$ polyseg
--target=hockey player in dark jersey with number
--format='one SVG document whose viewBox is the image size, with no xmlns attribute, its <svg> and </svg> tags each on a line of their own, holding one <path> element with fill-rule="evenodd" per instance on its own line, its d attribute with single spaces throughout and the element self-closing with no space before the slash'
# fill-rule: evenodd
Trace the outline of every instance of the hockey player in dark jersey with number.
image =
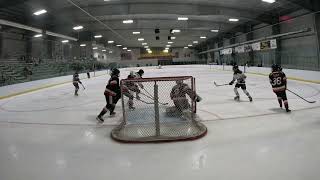
<svg viewBox="0 0 320 180">
<path fill-rule="evenodd" d="M 102 122 L 104 122 L 103 115 L 105 115 L 109 110 L 110 112 L 110 116 L 116 115 L 114 111 L 116 104 L 121 97 L 121 91 L 120 87 L 119 78 L 120 71 L 117 69 L 113 69 L 111 74 L 111 78 L 109 80 L 104 93 L 107 105 L 105 106 L 97 117 L 96 119 Z"/>
<path fill-rule="evenodd" d="M 75 92 L 74 95 L 77 96 L 78 96 L 79 84 L 78 83 L 82 84 L 82 82 L 80 81 L 78 72 L 75 72 L 74 76 L 73 74 L 73 84 L 75 88 Z"/>
<path fill-rule="evenodd" d="M 282 108 L 282 100 L 287 112 L 291 112 L 291 110 L 289 108 L 286 92 L 287 86 L 287 79 L 285 73 L 282 72 L 282 68 L 278 65 L 272 65 L 272 71 L 269 76 L 270 83 L 273 89 L 273 92 L 277 95 L 280 108 Z"/>
<path fill-rule="evenodd" d="M 252 98 L 248 91 L 246 89 L 245 78 L 246 80 L 246 75 L 240 70 L 239 69 L 238 65 L 234 65 L 233 68 L 234 73 L 233 78 L 233 79 L 229 84 L 229 85 L 233 85 L 236 80 L 235 88 L 234 86 L 234 91 L 236 95 L 234 99 L 234 100 L 239 101 L 240 99 L 240 97 L 237 89 L 240 88 L 243 90 L 243 91 L 248 97 L 251 103 L 253 99 Z"/>
</svg>

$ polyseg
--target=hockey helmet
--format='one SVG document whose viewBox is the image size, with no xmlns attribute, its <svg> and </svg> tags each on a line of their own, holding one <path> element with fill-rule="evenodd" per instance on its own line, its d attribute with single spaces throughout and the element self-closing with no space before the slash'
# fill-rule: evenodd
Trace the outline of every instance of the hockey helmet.
<svg viewBox="0 0 320 180">
<path fill-rule="evenodd" d="M 271 67 L 273 72 L 279 71 L 279 70 L 281 67 L 279 65 L 275 64 L 274 63 Z"/>
<path fill-rule="evenodd" d="M 144 70 L 140 69 L 137 73 L 141 76 L 144 74 Z"/>
<path fill-rule="evenodd" d="M 113 68 L 111 75 L 119 75 L 120 73 L 120 72 L 116 67 L 114 70 Z"/>
<path fill-rule="evenodd" d="M 233 67 L 233 71 L 239 70 L 239 69 L 238 65 L 234 65 Z"/>
</svg>

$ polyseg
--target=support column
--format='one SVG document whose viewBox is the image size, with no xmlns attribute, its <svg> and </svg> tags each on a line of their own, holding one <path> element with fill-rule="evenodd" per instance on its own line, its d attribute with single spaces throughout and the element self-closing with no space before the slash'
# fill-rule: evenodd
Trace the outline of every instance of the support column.
<svg viewBox="0 0 320 180">
<path fill-rule="evenodd" d="M 315 23 L 315 29 L 317 40 L 317 70 L 320 70 L 320 13 L 316 13 L 318 14 L 315 14 L 314 21 L 315 21 L 314 25 Z"/>
<path fill-rule="evenodd" d="M 3 56 L 3 35 L 4 34 L 0 33 L 0 58 L 4 57 Z M 0 29 L 1 31 L 1 27 L 0 25 Z"/>
<path fill-rule="evenodd" d="M 279 65 L 283 64 L 282 63 L 281 58 L 281 40 L 279 39 L 277 39 L 277 49 L 275 49 L 275 62 L 272 62 Z M 279 24 L 272 26 L 272 34 L 275 35 L 279 34 L 281 33 L 280 28 L 280 24 Z M 278 17 L 275 21 L 274 19 L 274 23 L 275 23 L 279 22 Z"/>
<path fill-rule="evenodd" d="M 245 32 L 249 34 L 246 35 L 246 41 L 254 40 L 253 39 L 253 34 L 252 32 L 253 26 L 250 24 L 246 26 Z M 248 65 L 250 66 L 253 66 L 254 64 L 254 53 L 255 52 L 252 51 L 248 52 L 249 57 L 248 61 Z"/>
</svg>

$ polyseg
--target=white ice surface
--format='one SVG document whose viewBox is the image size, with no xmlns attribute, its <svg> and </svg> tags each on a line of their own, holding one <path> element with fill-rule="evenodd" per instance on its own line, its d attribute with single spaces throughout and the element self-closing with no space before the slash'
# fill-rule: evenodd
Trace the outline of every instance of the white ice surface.
<svg viewBox="0 0 320 180">
<path fill-rule="evenodd" d="M 187 142 L 156 144 L 120 144 L 110 139 L 110 131 L 118 123 L 121 116 L 121 102 L 116 108 L 117 116 L 113 118 L 106 117 L 105 125 L 97 125 L 95 118 L 105 104 L 103 93 L 105 85 L 109 77 L 105 75 L 87 80 L 83 80 L 86 90 L 80 90 L 79 97 L 73 97 L 73 84 L 66 84 L 6 99 L 0 101 L 0 180 L 86 180 L 90 179 L 99 180 L 123 180 L 127 179 L 134 180 L 150 179 L 157 180 L 192 180 L 196 179 L 243 180 L 318 180 L 320 175 L 318 168 L 320 164 L 320 114 L 319 110 L 320 90 L 320 85 L 295 81 L 288 81 L 288 87 L 310 100 L 317 100 L 316 104 L 308 104 L 288 92 L 289 103 L 293 113 L 288 114 L 278 108 L 278 104 L 275 96 L 272 92 L 267 77 L 247 74 L 247 86 L 254 99 L 251 104 L 240 89 L 241 102 L 233 101 L 234 94 L 232 86 L 214 87 L 213 80 L 220 84 L 229 82 L 232 77 L 231 72 L 215 70 L 205 66 L 194 66 L 164 66 L 162 70 L 154 67 L 145 68 L 145 77 L 188 75 L 196 77 L 197 92 L 202 96 L 203 100 L 198 106 L 198 115 L 208 128 L 208 134 L 203 138 L 195 141 Z M 137 68 L 121 69 L 121 78 L 126 77 L 131 70 L 137 70 Z"/>
</svg>

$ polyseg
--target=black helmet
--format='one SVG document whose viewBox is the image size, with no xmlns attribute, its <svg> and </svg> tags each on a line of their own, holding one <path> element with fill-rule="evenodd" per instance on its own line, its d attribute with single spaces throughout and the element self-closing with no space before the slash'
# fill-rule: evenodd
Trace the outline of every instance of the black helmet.
<svg viewBox="0 0 320 180">
<path fill-rule="evenodd" d="M 140 69 L 137 73 L 141 76 L 144 74 L 144 70 Z"/>
<path fill-rule="evenodd" d="M 239 69 L 238 65 L 234 65 L 233 67 L 233 71 L 239 70 Z"/>
<path fill-rule="evenodd" d="M 279 71 L 280 70 L 280 66 L 276 64 L 273 64 L 271 67 L 273 72 Z"/>
<path fill-rule="evenodd" d="M 113 68 L 111 75 L 119 75 L 120 73 L 120 72 L 116 67 L 114 70 Z"/>
</svg>

